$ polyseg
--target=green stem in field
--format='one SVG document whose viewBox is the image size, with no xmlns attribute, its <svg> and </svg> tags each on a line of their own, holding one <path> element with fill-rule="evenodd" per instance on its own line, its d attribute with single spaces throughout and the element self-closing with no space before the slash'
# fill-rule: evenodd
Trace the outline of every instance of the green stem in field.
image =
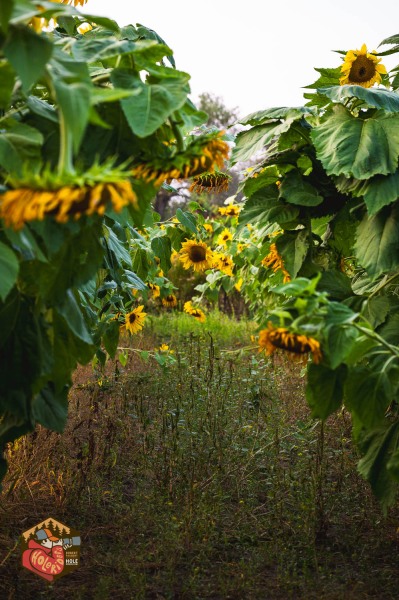
<svg viewBox="0 0 399 600">
<path fill-rule="evenodd" d="M 394 346 L 390 344 L 382 337 L 374 331 L 365 328 L 355 323 L 352 324 L 355 328 L 366 336 L 379 342 L 383 346 L 389 350 L 390 354 L 394 355 L 395 357 L 399 358 L 399 350 Z"/>
<path fill-rule="evenodd" d="M 65 173 L 74 173 L 73 158 L 73 154 L 72 137 L 69 129 L 66 123 L 65 117 L 60 107 L 59 108 L 60 134 L 60 150 L 58 164 L 58 174 L 61 175 Z"/>
</svg>

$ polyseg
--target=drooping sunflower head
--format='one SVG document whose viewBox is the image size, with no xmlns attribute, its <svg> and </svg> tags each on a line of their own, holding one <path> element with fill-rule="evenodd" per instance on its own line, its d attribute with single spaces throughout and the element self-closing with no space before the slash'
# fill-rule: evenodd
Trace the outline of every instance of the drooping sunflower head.
<svg viewBox="0 0 399 600">
<path fill-rule="evenodd" d="M 340 79 L 340 85 L 351 84 L 355 84 L 367 88 L 371 87 L 376 83 L 381 83 L 381 74 L 387 74 L 386 67 L 380 63 L 382 58 L 378 58 L 375 51 L 369 53 L 365 44 L 363 44 L 360 50 L 351 50 L 345 55 L 344 62 L 341 68 L 342 77 Z"/>
<path fill-rule="evenodd" d="M 210 172 L 204 173 L 197 175 L 193 178 L 193 182 L 190 187 L 188 191 L 200 193 L 204 192 L 213 193 L 220 193 L 228 190 L 231 176 L 226 173 L 215 170 L 214 172 Z"/>
<path fill-rule="evenodd" d="M 152 292 L 152 296 L 154 299 L 160 296 L 160 287 L 154 283 L 148 282 L 147 285 L 148 289 Z"/>
<path fill-rule="evenodd" d="M 144 325 L 145 318 L 147 313 L 143 312 L 144 305 L 139 306 L 129 313 L 125 314 L 125 323 L 124 328 L 132 334 L 138 333 L 142 329 Z"/>
<path fill-rule="evenodd" d="M 192 240 L 188 240 L 182 243 L 182 247 L 179 253 L 181 262 L 184 268 L 188 270 L 191 266 L 196 271 L 201 272 L 212 267 L 213 254 L 212 251 L 205 242 Z"/>
<path fill-rule="evenodd" d="M 173 308 L 177 306 L 177 299 L 175 295 L 173 294 L 168 294 L 168 295 L 162 298 L 162 302 L 163 306 L 170 308 Z"/>
<path fill-rule="evenodd" d="M 271 268 L 274 273 L 281 271 L 283 274 L 283 282 L 286 283 L 291 280 L 290 275 L 286 269 L 285 269 L 283 260 L 278 251 L 275 243 L 270 245 L 269 253 L 262 259 L 261 264 L 267 268 Z"/>
<path fill-rule="evenodd" d="M 204 312 L 201 309 L 197 308 L 193 308 L 190 314 L 193 317 L 199 322 L 204 323 L 206 320 L 206 316 Z"/>
<path fill-rule="evenodd" d="M 303 355 L 311 353 L 313 360 L 316 364 L 320 363 L 322 359 L 320 344 L 316 339 L 300 334 L 291 331 L 284 327 L 275 327 L 269 322 L 268 328 L 260 331 L 258 340 L 259 348 L 259 352 L 264 351 L 269 356 L 279 349 L 286 351 L 291 358 L 303 357 Z"/>
</svg>

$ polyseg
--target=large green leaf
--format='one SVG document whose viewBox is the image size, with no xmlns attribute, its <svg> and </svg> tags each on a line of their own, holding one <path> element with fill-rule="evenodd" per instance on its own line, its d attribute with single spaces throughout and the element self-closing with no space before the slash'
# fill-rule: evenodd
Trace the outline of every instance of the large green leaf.
<svg viewBox="0 0 399 600">
<path fill-rule="evenodd" d="M 258 190 L 263 187 L 268 186 L 274 184 L 278 181 L 280 176 L 278 170 L 276 166 L 272 165 L 264 169 L 255 177 L 251 177 L 246 180 L 243 188 L 243 192 L 246 197 L 249 198 Z"/>
<path fill-rule="evenodd" d="M 288 119 L 288 121 L 267 123 L 263 125 L 256 126 L 246 131 L 239 133 L 236 138 L 236 144 L 233 150 L 231 160 L 233 164 L 239 161 L 246 161 L 253 157 L 254 154 L 264 149 L 266 145 L 270 143 L 274 137 L 279 135 L 289 129 L 294 119 Z"/>
<path fill-rule="evenodd" d="M 351 352 L 356 343 L 359 336 L 358 332 L 354 327 L 348 326 L 338 325 L 336 326 L 329 326 L 326 331 L 327 345 L 327 351 L 330 365 L 332 369 L 336 368 L 342 363 L 344 363 L 346 358 Z"/>
<path fill-rule="evenodd" d="M 12 292 L 8 294 L 7 298 L 5 302 L 0 302 L 0 348 L 4 345 L 14 328 L 16 320 L 17 320 L 20 306 L 20 294 L 15 286 Z"/>
<path fill-rule="evenodd" d="M 380 209 L 396 201 L 399 197 L 399 172 L 395 171 L 394 173 L 386 176 L 381 175 L 377 175 L 368 180 L 347 179 L 346 177 L 341 177 L 337 179 L 336 184 L 338 189 L 344 193 L 350 193 L 356 197 L 363 197 L 370 215 L 377 213 Z"/>
<path fill-rule="evenodd" d="M 262 125 L 269 121 L 277 119 L 300 119 L 305 115 L 311 115 L 315 112 L 311 108 L 305 107 L 278 107 L 274 108 L 270 108 L 265 110 L 257 111 L 248 115 L 244 118 L 239 120 L 242 125 Z"/>
<path fill-rule="evenodd" d="M 79 305 L 72 291 L 73 290 L 66 290 L 63 300 L 56 305 L 56 310 L 65 320 L 74 335 L 88 344 L 92 344 L 92 338 L 88 330 L 81 307 Z"/>
<path fill-rule="evenodd" d="M 373 278 L 384 272 L 388 272 L 396 269 L 399 265 L 399 206 L 395 205 L 392 207 L 385 207 L 378 213 L 370 217 L 365 216 L 358 228 L 355 249 L 356 256 L 360 263 L 367 271 L 369 275 Z"/>
<path fill-rule="evenodd" d="M 19 263 L 17 257 L 13 251 L 7 246 L 4 243 L 0 242 L 0 298 L 4 301 L 17 280 L 19 269 Z"/>
<path fill-rule="evenodd" d="M 385 511 L 394 502 L 397 490 L 397 485 L 391 476 L 388 467 L 391 458 L 397 450 L 399 441 L 399 422 L 397 421 L 391 424 L 387 424 L 383 427 L 375 429 L 366 435 L 362 441 L 361 446 L 363 457 L 358 464 L 358 470 L 361 475 L 370 482 L 374 493 L 380 500 Z"/>
<path fill-rule="evenodd" d="M 12 93 L 15 81 L 15 73 L 13 69 L 10 64 L 6 61 L 0 59 L 0 109 L 4 109 L 8 108 Z"/>
<path fill-rule="evenodd" d="M 311 133 L 318 157 L 322 163 L 328 175 L 339 175 L 352 176 L 358 179 L 368 179 L 372 176 L 378 174 L 385 175 L 396 172 L 399 154 L 399 113 L 394 115 L 377 112 L 371 117 L 365 118 L 355 117 L 341 105 L 337 105 L 332 113 L 328 114 L 323 123 L 314 128 Z"/>
<path fill-rule="evenodd" d="M 239 225 L 241 227 L 249 223 L 256 224 L 263 226 L 277 222 L 281 224 L 293 221 L 299 214 L 299 210 L 296 206 L 288 204 L 278 199 L 278 189 L 276 185 L 272 185 L 263 188 L 254 193 L 251 198 L 247 200 L 239 216 Z"/>
<path fill-rule="evenodd" d="M 3 50 L 5 55 L 20 78 L 25 92 L 44 74 L 45 68 L 52 55 L 53 45 L 45 36 L 40 36 L 35 33 L 33 29 L 26 27 L 11 27 L 9 33 L 7 40 Z"/>
<path fill-rule="evenodd" d="M 335 102 L 340 102 L 342 103 L 349 98 L 353 98 L 354 97 L 362 100 L 372 107 L 385 110 L 387 113 L 392 112 L 399 112 L 399 95 L 397 92 L 388 90 L 384 88 L 365 88 L 359 85 L 347 85 L 318 88 L 318 93 L 326 96 Z"/>
<path fill-rule="evenodd" d="M 280 197 L 282 198 L 291 204 L 305 206 L 317 206 L 323 202 L 323 197 L 319 194 L 317 189 L 313 186 L 303 177 L 300 174 L 297 170 L 292 170 L 284 176 L 280 188 Z"/>
<path fill-rule="evenodd" d="M 32 411 L 34 419 L 43 426 L 59 433 L 63 432 L 67 421 L 68 407 L 68 387 L 65 385 L 61 391 L 57 390 L 52 382 L 49 382 L 34 399 L 32 406 Z"/>
<path fill-rule="evenodd" d="M 166 273 L 168 272 L 171 267 L 170 254 L 171 256 L 171 243 L 170 239 L 166 236 L 160 236 L 152 239 L 151 243 L 151 247 L 154 252 L 155 256 L 159 257 L 161 269 Z"/>
<path fill-rule="evenodd" d="M 308 375 L 306 389 L 306 398 L 311 409 L 313 418 L 319 418 L 324 420 L 341 406 L 343 397 L 343 386 L 346 375 L 346 368 L 343 364 L 337 369 L 333 370 L 323 365 L 311 363 L 308 367 Z"/>
<path fill-rule="evenodd" d="M 54 80 L 54 84 L 57 100 L 65 120 L 65 124 L 72 136 L 74 151 L 77 153 L 89 119 L 91 95 L 89 87 L 83 83 L 69 83 L 67 84 L 60 80 Z"/>
<path fill-rule="evenodd" d="M 1 123 L 0 138 L 0 165 L 8 171 L 16 173 L 21 172 L 24 161 L 33 161 L 38 159 L 40 155 L 40 149 L 43 142 L 43 136 L 39 131 L 25 124 L 17 122 L 15 119 L 10 118 Z"/>
<path fill-rule="evenodd" d="M 176 212 L 176 216 L 180 223 L 190 231 L 195 234 L 197 233 L 197 224 L 196 217 L 192 214 L 186 211 L 182 211 L 179 207 Z"/>
<path fill-rule="evenodd" d="M 279 252 L 283 259 L 284 265 L 292 278 L 295 278 L 302 265 L 308 251 L 309 245 L 309 238 L 306 229 L 299 230 L 290 232 L 286 232 L 278 238 L 276 245 Z"/>
<path fill-rule="evenodd" d="M 367 428 L 372 428 L 378 426 L 384 419 L 386 410 L 393 398 L 393 394 L 394 390 L 391 384 L 388 371 L 382 370 L 381 372 L 371 371 L 369 367 L 359 366 L 351 369 L 345 384 L 345 403 L 348 409 L 355 414 L 359 421 Z"/>
<path fill-rule="evenodd" d="M 131 129 L 138 137 L 145 137 L 150 135 L 158 129 L 173 112 L 177 110 L 185 104 L 189 89 L 187 82 L 187 78 L 172 78 L 166 79 L 159 83 L 143 83 L 139 78 L 135 77 L 128 71 L 118 70 L 114 70 L 111 79 L 115 87 L 126 89 L 134 89 L 138 94 L 121 100 L 121 106 Z"/>
</svg>

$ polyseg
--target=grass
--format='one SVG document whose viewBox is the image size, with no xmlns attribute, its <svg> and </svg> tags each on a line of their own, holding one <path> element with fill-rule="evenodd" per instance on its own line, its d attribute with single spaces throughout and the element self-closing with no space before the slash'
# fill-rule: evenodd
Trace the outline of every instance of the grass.
<svg viewBox="0 0 399 600">
<path fill-rule="evenodd" d="M 210 315 L 204 327 L 186 314 L 153 317 L 143 334 L 131 339 L 138 349 L 151 351 L 166 341 L 174 351 L 175 363 L 167 369 L 132 352 L 125 368 L 109 363 L 106 374 L 94 374 L 90 368 L 79 368 L 70 399 L 70 416 L 66 433 L 60 435 L 40 429 L 8 448 L 10 468 L 0 506 L 0 591 L 3 598 L 58 598 L 60 593 L 74 599 L 206 599 L 337 599 L 397 598 L 397 507 L 385 519 L 364 481 L 355 473 L 356 452 L 351 443 L 349 416 L 343 411 L 323 424 L 311 420 L 303 395 L 304 381 L 300 367 L 277 355 L 272 361 L 254 351 L 239 351 L 249 344 L 253 324 L 233 321 L 218 313 Z M 50 515 L 80 531 L 82 538 L 82 562 L 79 569 L 50 586 L 20 567 L 19 534 Z"/>
</svg>

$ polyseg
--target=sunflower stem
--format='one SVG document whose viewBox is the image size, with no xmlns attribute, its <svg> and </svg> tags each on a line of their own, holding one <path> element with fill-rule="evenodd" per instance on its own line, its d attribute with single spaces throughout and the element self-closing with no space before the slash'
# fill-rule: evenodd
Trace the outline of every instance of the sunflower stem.
<svg viewBox="0 0 399 600">
<path fill-rule="evenodd" d="M 174 134 L 176 138 L 178 149 L 179 152 L 184 152 L 185 148 L 183 137 L 181 132 L 178 126 L 178 124 L 182 122 L 177 112 L 175 112 L 172 118 L 168 119 L 170 120 L 171 127 Z"/>
</svg>

